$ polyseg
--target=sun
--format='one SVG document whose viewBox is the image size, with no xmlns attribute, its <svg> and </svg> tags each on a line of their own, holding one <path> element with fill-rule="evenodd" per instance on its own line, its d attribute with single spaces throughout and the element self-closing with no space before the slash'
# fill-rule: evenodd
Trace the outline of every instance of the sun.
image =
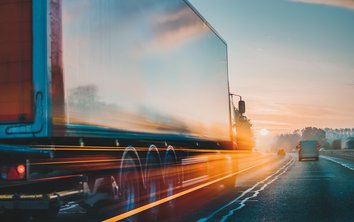
<svg viewBox="0 0 354 222">
<path fill-rule="evenodd" d="M 260 135 L 263 136 L 267 136 L 269 134 L 269 130 L 264 128 L 260 129 Z"/>
</svg>

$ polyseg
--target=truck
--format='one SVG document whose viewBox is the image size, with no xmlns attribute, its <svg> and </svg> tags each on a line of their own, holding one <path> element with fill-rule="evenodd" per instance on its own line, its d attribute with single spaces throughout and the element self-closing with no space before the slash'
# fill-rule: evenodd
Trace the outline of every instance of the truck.
<svg viewBox="0 0 354 222">
<path fill-rule="evenodd" d="M 299 161 L 303 160 L 304 159 L 314 159 L 318 161 L 319 157 L 319 152 L 320 146 L 317 140 L 302 140 L 298 145 L 298 157 Z"/>
<path fill-rule="evenodd" d="M 111 1 L 107 0 L 21 0 L 2 0 L 0 4 L 0 208 L 0 216 L 9 215 L 39 217 L 54 217 L 62 205 L 71 201 L 76 201 L 89 212 L 95 211 L 102 203 L 113 202 L 119 206 L 117 212 L 127 212 L 140 206 L 174 194 L 179 190 L 209 180 L 217 175 L 226 175 L 236 168 L 234 162 L 223 165 L 213 164 L 217 158 L 228 159 L 224 154 L 216 158 L 208 154 L 222 154 L 236 150 L 235 133 L 232 127 L 236 110 L 230 98 L 228 74 L 227 44 L 212 27 L 187 0 L 148 0 L 144 1 L 132 0 Z M 239 110 L 244 110 L 244 101 L 240 101 Z"/>
</svg>

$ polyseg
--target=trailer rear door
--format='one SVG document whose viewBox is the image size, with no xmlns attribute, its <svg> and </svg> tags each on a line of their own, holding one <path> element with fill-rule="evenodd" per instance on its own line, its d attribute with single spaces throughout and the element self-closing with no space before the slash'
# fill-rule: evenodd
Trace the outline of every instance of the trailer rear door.
<svg viewBox="0 0 354 222">
<path fill-rule="evenodd" d="M 0 122 L 32 122 L 34 117 L 33 100 L 33 89 L 32 66 L 32 0 L 1 0 L 0 5 Z"/>
</svg>

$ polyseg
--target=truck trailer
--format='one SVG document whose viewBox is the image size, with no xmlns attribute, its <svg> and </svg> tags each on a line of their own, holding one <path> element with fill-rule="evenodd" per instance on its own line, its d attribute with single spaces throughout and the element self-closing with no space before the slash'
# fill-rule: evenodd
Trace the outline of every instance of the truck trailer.
<svg viewBox="0 0 354 222">
<path fill-rule="evenodd" d="M 298 160 L 300 161 L 304 159 L 314 159 L 318 161 L 319 159 L 319 153 L 320 145 L 318 141 L 314 140 L 301 140 L 298 145 Z"/>
<path fill-rule="evenodd" d="M 69 201 L 77 201 L 89 211 L 106 201 L 118 203 L 120 212 L 126 212 L 142 205 L 173 194 L 179 189 L 203 182 L 219 173 L 208 154 L 232 151 L 235 147 L 232 125 L 234 108 L 230 101 L 228 78 L 227 44 L 187 0 L 123 0 L 119 1 L 103 0 L 1 0 L 0 5 L 0 200 L 0 213 L 22 212 L 16 215 L 47 216 L 56 215 L 61 205 Z M 233 165 L 222 171 L 223 175 L 234 170 Z"/>
</svg>

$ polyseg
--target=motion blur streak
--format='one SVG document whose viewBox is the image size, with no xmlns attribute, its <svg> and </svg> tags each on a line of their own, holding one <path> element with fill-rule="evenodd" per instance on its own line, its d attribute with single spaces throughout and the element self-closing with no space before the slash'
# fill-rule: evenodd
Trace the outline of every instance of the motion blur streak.
<svg viewBox="0 0 354 222">
<path fill-rule="evenodd" d="M 119 159 L 108 159 L 106 160 L 89 160 L 75 161 L 71 161 L 55 162 L 47 162 L 33 163 L 30 165 L 45 165 L 62 164 L 67 164 L 84 163 L 91 163 L 108 162 L 112 162 L 119 161 Z"/>
<path fill-rule="evenodd" d="M 34 150 L 42 150 L 49 151 L 53 150 L 62 151 L 70 151 L 70 150 L 74 151 L 78 150 L 78 151 L 82 150 L 89 151 L 98 151 L 102 150 L 109 151 L 123 151 L 127 148 L 126 147 L 120 146 L 111 146 L 113 147 L 105 146 L 87 146 L 85 145 L 84 147 L 80 146 L 58 145 L 52 146 L 54 145 L 39 145 L 31 147 Z M 249 151 L 244 151 L 240 150 L 234 151 L 226 150 L 204 149 L 193 149 L 179 148 L 178 150 L 184 151 L 188 151 L 196 153 L 214 153 L 219 154 L 217 153 L 224 154 L 240 154 L 244 153 L 245 154 L 249 153 Z M 148 151 L 148 147 L 133 147 L 138 151 Z M 159 147 L 159 151 L 164 151 L 168 148 L 163 148 Z"/>
<path fill-rule="evenodd" d="M 269 160 L 267 161 L 263 161 L 255 165 L 250 166 L 246 168 L 229 174 L 213 180 L 196 186 L 168 197 L 159 200 L 149 204 L 140 207 L 130 211 L 124 213 L 113 217 L 103 221 L 106 222 L 112 222 L 121 220 L 129 217 L 162 204 L 190 193 L 200 189 L 211 185 L 239 174 L 244 172 L 255 168 L 270 162 Z M 243 157 L 247 157 L 246 155 Z"/>
</svg>

